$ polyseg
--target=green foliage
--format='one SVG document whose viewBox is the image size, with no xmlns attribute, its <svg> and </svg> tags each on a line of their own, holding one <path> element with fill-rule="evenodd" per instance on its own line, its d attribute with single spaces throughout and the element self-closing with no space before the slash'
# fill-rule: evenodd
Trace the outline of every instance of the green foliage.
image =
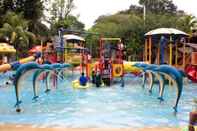
<svg viewBox="0 0 197 131">
<path fill-rule="evenodd" d="M 15 7 L 16 9 L 14 10 L 18 13 L 21 13 L 22 12 L 24 16 L 24 18 L 28 20 L 35 21 L 39 20 L 43 15 L 43 12 L 44 8 L 42 0 L 17 0 L 15 1 L 16 5 L 15 3 L 16 7 Z"/>
<path fill-rule="evenodd" d="M 3 25 L 1 29 L 0 27 L 0 37 L 5 37 L 5 36 L 9 38 L 9 43 L 13 45 L 17 50 L 20 56 L 26 54 L 27 54 L 28 48 L 30 44 L 30 42 L 34 42 L 35 40 L 35 35 L 27 30 L 28 28 L 28 21 L 25 20 L 21 14 L 17 15 L 16 13 L 11 12 L 7 12 L 3 20 Z"/>
<path fill-rule="evenodd" d="M 0 5 L 0 18 L 3 19 L 4 15 L 9 11 L 15 12 L 16 13 L 23 14 L 24 18 L 24 19 L 28 20 L 28 30 L 38 35 L 45 36 L 46 36 L 49 34 L 47 33 L 48 29 L 45 25 L 41 23 L 41 19 L 43 16 L 44 7 L 43 4 L 43 0 L 1 0 Z M 3 24 L 1 20 L 0 25 L 1 27 Z"/>
<path fill-rule="evenodd" d="M 51 20 L 52 21 L 60 20 L 65 18 L 65 17 L 69 16 L 71 12 L 75 6 L 74 5 L 74 0 L 56 0 L 52 2 L 52 8 L 50 10 L 50 14 L 52 15 Z"/>
<path fill-rule="evenodd" d="M 197 20 L 194 16 L 190 15 L 187 15 L 180 17 L 178 21 L 177 22 L 177 27 L 178 27 L 185 31 L 189 33 L 191 33 L 191 28 L 195 27 L 196 23 L 197 25 Z"/>
<path fill-rule="evenodd" d="M 0 28 L 2 26 L 3 22 L 2 20 L 4 15 L 5 15 L 8 10 L 13 11 L 14 7 L 13 2 L 12 0 L 1 0 L 0 3 L 0 20 L 1 18 L 0 24 Z"/>
<path fill-rule="evenodd" d="M 132 48 L 134 49 L 132 53 L 136 53 L 139 51 L 140 47 L 142 44 L 141 38 L 143 31 L 143 20 L 139 17 L 133 14 L 122 14 L 120 13 L 115 15 L 109 16 L 103 16 L 98 18 L 95 25 L 92 27 L 91 31 L 93 32 L 97 32 L 101 34 L 105 37 L 118 37 L 123 38 L 127 48 Z M 96 40 L 93 42 L 92 40 L 88 40 L 88 42 L 91 41 L 92 43 L 97 43 Z M 98 48 L 93 48 L 96 49 Z M 92 51 L 95 52 L 97 51 Z M 98 39 L 97 40 L 98 42 Z"/>
<path fill-rule="evenodd" d="M 139 4 L 144 5 L 145 5 L 146 8 L 148 12 L 160 14 L 166 13 L 165 14 L 167 13 L 172 14 L 176 14 L 177 10 L 177 6 L 173 4 L 175 3 L 172 2 L 172 0 L 139 0 Z"/>
<path fill-rule="evenodd" d="M 48 32 L 49 30 L 45 25 L 41 23 L 41 18 L 43 17 L 43 13 L 44 9 L 43 2 L 42 0 L 16 0 L 16 7 L 15 11 L 18 13 L 21 13 L 22 12 L 25 19 L 29 21 L 28 28 L 30 32 L 32 32 L 38 36 L 38 35 L 41 36 L 48 36 Z"/>
<path fill-rule="evenodd" d="M 48 22 L 49 22 L 51 26 L 51 30 L 52 34 L 57 34 L 58 29 L 61 27 L 72 30 L 77 30 L 81 31 L 84 30 L 84 24 L 82 22 L 78 21 L 78 18 L 70 14 L 72 10 L 73 10 L 75 6 L 74 5 L 74 0 L 57 0 L 52 2 L 51 8 L 50 10 L 51 18 L 49 18 Z"/>
<path fill-rule="evenodd" d="M 135 58 L 136 60 L 136 56 L 142 56 L 144 44 L 144 34 L 149 31 L 158 28 L 166 27 L 167 28 L 175 28 L 179 29 L 188 33 L 190 31 L 191 27 L 195 25 L 196 23 L 195 17 L 185 14 L 185 12 L 177 10 L 176 5 L 174 5 L 172 1 L 166 0 L 140 0 L 140 4 L 145 4 L 147 10 L 146 15 L 146 19 L 144 22 L 143 15 L 143 8 L 139 6 L 131 5 L 129 9 L 124 11 L 121 11 L 113 15 L 105 16 L 101 16 L 95 21 L 95 25 L 90 29 L 90 31 L 99 33 L 102 35 L 106 37 L 122 37 L 126 46 L 127 54 L 127 56 L 131 55 L 135 56 L 134 60 Z M 98 45 L 95 38 L 87 37 L 89 43 L 90 42 Z M 95 47 L 93 52 L 96 52 L 97 47 Z M 137 59 L 140 60 L 138 57 Z"/>
<path fill-rule="evenodd" d="M 74 16 L 70 15 L 68 16 L 63 19 L 59 20 L 54 23 L 51 24 L 51 30 L 52 34 L 57 34 L 58 29 L 62 27 L 68 29 L 72 30 L 83 31 L 85 26 L 82 22 L 78 21 L 78 19 Z"/>
</svg>

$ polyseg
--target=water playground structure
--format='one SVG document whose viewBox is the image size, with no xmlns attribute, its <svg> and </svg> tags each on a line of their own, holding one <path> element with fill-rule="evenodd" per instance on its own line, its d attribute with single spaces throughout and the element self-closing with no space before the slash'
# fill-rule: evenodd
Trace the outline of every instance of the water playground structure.
<svg viewBox="0 0 197 131">
<path fill-rule="evenodd" d="M 173 28 L 157 28 L 159 29 L 152 30 L 145 34 L 144 59 L 144 61 L 148 61 L 148 63 L 153 64 L 159 64 L 157 65 L 164 64 L 168 64 L 182 70 L 186 73 L 188 78 L 194 82 L 197 82 L 197 72 L 196 65 L 197 60 L 196 53 L 197 49 L 196 44 L 187 42 L 189 38 L 189 34 Z"/>
<path fill-rule="evenodd" d="M 14 79 L 13 84 L 15 96 L 11 98 L 16 100 L 15 108 L 17 112 L 22 112 L 22 109 L 30 109 L 22 105 L 30 104 L 34 111 L 44 106 L 42 110 L 46 111 L 44 114 L 48 111 L 59 112 L 60 116 L 64 124 L 66 119 L 64 118 L 69 118 L 68 121 L 77 119 L 79 117 L 80 119 L 85 118 L 83 114 L 88 115 L 88 113 L 95 113 L 89 109 L 85 110 L 84 108 L 95 106 L 96 109 L 103 107 L 102 109 L 96 111 L 96 117 L 91 120 L 97 122 L 98 118 L 100 114 L 102 122 L 104 117 L 108 116 L 110 120 L 118 118 L 125 118 L 120 120 L 127 123 L 130 118 L 122 117 L 120 110 L 127 110 L 127 114 L 136 114 L 143 119 L 145 118 L 147 114 L 152 115 L 157 119 L 157 115 L 161 114 L 169 119 L 166 114 L 168 114 L 172 111 L 169 107 L 173 106 L 173 112 L 178 112 L 180 107 L 180 112 L 185 111 L 186 110 L 183 106 L 190 106 L 179 101 L 184 100 L 188 97 L 191 97 L 189 91 L 186 92 L 188 96 L 181 97 L 186 89 L 184 87 L 183 79 L 188 76 L 188 71 L 186 73 L 177 66 L 173 66 L 173 49 L 177 45 L 170 44 L 168 51 L 172 53 L 169 57 L 169 63 L 166 62 L 166 55 L 164 59 L 165 64 L 160 62 L 162 56 L 160 52 L 164 52 L 159 47 L 156 54 L 152 49 L 152 37 L 160 38 L 162 34 L 156 35 L 147 35 L 146 37 L 144 61 L 127 61 L 123 60 L 123 53 L 124 47 L 121 38 L 110 38 L 100 37 L 99 42 L 99 57 L 96 61 L 92 59 L 90 50 L 85 46 L 85 39 L 76 35 L 67 34 L 65 35 L 66 30 L 60 29 L 59 39 L 60 41 L 55 48 L 54 54 L 57 61 L 50 64 L 38 64 L 36 61 L 40 58 L 45 56 L 44 52 L 40 53 L 33 50 L 30 57 L 6 64 L 0 65 L 0 72 L 4 72 L 9 70 L 14 71 Z M 93 71 L 100 73 L 102 80 L 101 88 L 96 88 L 95 84 L 91 83 Z M 79 76 L 83 71 L 89 80 L 86 86 L 80 85 L 78 80 Z M 30 93 L 25 97 L 23 96 L 22 88 L 26 88 L 30 86 Z M 32 76 L 25 86 L 21 86 L 21 84 L 28 76 Z M 71 78 L 71 76 L 65 77 L 69 69 L 75 77 Z M 25 101 L 27 98 L 31 98 L 32 104 Z M 152 56 L 155 53 L 157 57 L 154 62 Z M 102 116 L 102 110 L 105 109 L 106 111 L 104 116 Z M 166 38 L 170 38 L 170 34 L 164 34 Z M 57 94 L 53 93 L 53 88 L 55 88 L 55 92 L 59 92 Z M 176 55 L 176 59 L 178 65 L 178 55 Z M 39 51 L 43 51 L 42 46 L 41 46 Z M 66 117 L 62 114 L 66 112 L 67 117 Z M 82 113 L 78 117 L 76 113 Z M 149 114 L 145 111 L 150 109 Z M 115 113 L 113 117 L 109 115 Z M 51 113 L 55 116 L 59 114 Z M 42 104 L 46 102 L 46 106 Z M 101 114 L 97 112 L 101 110 Z M 169 88 L 173 85 L 174 88 Z M 190 108 L 187 108 L 187 113 Z M 186 114 L 185 112 L 179 115 Z M 110 103 L 114 103 L 111 106 Z M 165 110 L 163 114 L 161 112 Z M 79 70 L 74 69 L 79 68 Z"/>
</svg>

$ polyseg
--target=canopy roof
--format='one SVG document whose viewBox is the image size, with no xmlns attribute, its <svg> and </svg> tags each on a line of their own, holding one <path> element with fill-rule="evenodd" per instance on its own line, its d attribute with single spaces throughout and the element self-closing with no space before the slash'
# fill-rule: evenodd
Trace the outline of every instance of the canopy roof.
<svg viewBox="0 0 197 131">
<path fill-rule="evenodd" d="M 166 34 L 169 35 L 179 35 L 190 36 L 188 34 L 184 32 L 174 28 L 158 28 L 153 30 L 152 30 L 146 33 L 145 36 L 158 35 L 163 35 L 161 34 L 166 35 Z"/>
<path fill-rule="evenodd" d="M 66 39 L 64 40 L 74 40 L 83 41 L 84 43 L 85 39 L 79 36 L 71 34 L 66 35 L 62 36 Z"/>
<path fill-rule="evenodd" d="M 6 43 L 0 43 L 0 53 L 16 53 L 16 49 L 12 46 Z"/>
</svg>

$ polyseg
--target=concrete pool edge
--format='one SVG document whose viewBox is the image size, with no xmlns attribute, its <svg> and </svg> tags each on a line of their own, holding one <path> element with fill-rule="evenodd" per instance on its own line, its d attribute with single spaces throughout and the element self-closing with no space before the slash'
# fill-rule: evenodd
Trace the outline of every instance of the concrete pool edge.
<svg viewBox="0 0 197 131">
<path fill-rule="evenodd" d="M 36 127 L 29 125 L 21 125 L 7 124 L 3 124 L 1 125 L 0 126 L 0 131 L 182 131 L 183 129 L 184 128 L 167 127 L 155 127 L 139 128 L 131 128 L 133 127 L 129 128 L 72 128 L 56 127 L 50 127 L 52 128 L 44 127 Z"/>
</svg>

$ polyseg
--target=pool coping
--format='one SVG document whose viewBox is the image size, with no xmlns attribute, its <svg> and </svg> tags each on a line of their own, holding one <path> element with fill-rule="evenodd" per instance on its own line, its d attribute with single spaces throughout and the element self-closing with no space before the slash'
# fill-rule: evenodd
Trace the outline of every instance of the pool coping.
<svg viewBox="0 0 197 131">
<path fill-rule="evenodd" d="M 6 124 L 2 124 L 4 125 L 0 125 L 0 131 L 182 131 L 183 127 L 182 129 L 180 128 L 168 127 L 153 127 L 137 128 L 131 128 L 133 127 L 129 128 L 72 128 L 56 127 L 36 127 L 29 125 L 22 125 Z"/>
</svg>

